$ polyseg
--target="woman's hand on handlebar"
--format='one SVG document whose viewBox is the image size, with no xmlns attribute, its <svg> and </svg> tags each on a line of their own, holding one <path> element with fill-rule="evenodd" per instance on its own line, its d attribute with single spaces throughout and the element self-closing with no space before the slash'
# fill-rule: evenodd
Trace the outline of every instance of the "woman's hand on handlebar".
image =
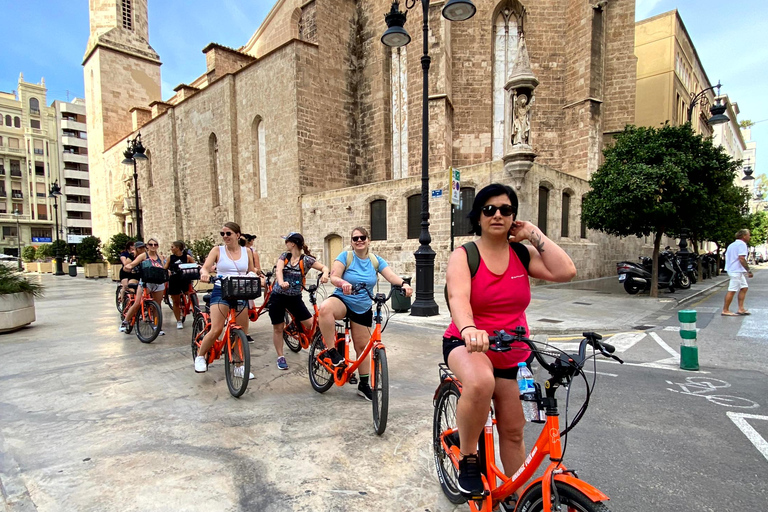
<svg viewBox="0 0 768 512">
<path fill-rule="evenodd" d="M 412 288 L 408 283 L 404 283 L 402 286 L 403 292 L 404 290 L 405 297 L 411 297 L 413 293 L 413 289 Z"/>
<path fill-rule="evenodd" d="M 344 281 L 341 287 L 342 291 L 344 295 L 348 295 L 352 294 L 352 291 L 353 285 L 346 281 Z"/>
<path fill-rule="evenodd" d="M 201 271 L 200 281 L 205 283 L 209 283 L 210 281 L 210 274 L 207 272 L 203 270 L 204 271 Z"/>
<path fill-rule="evenodd" d="M 285 290 L 289 288 L 289 283 L 285 281 L 284 280 L 281 284 L 280 282 L 280 287 Z"/>
<path fill-rule="evenodd" d="M 487 352 L 489 348 L 489 337 L 486 331 L 471 327 L 466 329 L 462 333 L 462 338 L 466 346 L 468 352 Z"/>
</svg>

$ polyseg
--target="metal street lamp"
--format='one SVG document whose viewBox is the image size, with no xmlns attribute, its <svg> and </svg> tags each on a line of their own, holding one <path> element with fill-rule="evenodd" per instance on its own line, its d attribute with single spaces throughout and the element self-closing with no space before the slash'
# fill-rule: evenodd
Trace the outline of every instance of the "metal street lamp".
<svg viewBox="0 0 768 512">
<path fill-rule="evenodd" d="M 124 160 L 121 162 L 126 165 L 133 165 L 133 173 L 135 192 L 135 206 L 136 236 L 137 240 L 142 240 L 141 229 L 141 214 L 139 208 L 138 183 L 138 178 L 136 160 L 147 160 L 145 153 L 145 149 L 141 142 L 141 136 L 139 132 L 135 139 L 127 139 L 127 148 L 124 152 Z"/>
<path fill-rule="evenodd" d="M 748 157 L 747 161 L 747 165 L 743 167 L 743 171 L 745 176 L 742 179 L 742 181 L 746 181 L 755 180 L 755 177 L 751 175 L 753 174 L 753 170 L 750 164 L 750 160 Z"/>
<path fill-rule="evenodd" d="M 429 0 L 420 0 L 422 5 L 423 19 L 423 53 L 421 60 L 423 73 L 422 116 L 422 149 L 421 230 L 419 238 L 420 246 L 414 254 L 416 262 L 416 298 L 411 309 L 412 316 L 432 316 L 439 314 L 439 308 L 434 299 L 434 266 L 435 252 L 430 248 L 431 238 L 429 231 L 429 158 L 428 152 L 429 136 L 428 77 L 431 60 L 428 50 L 429 36 Z M 394 0 L 391 5 L 391 10 L 384 16 L 388 28 L 381 37 L 381 42 L 388 47 L 395 48 L 407 45 L 412 39 L 404 27 L 408 10 L 415 7 L 417 0 L 405 0 L 406 12 L 400 11 L 398 0 Z M 463 21 L 469 19 L 477 12 L 472 0 L 449 0 L 442 9 L 442 16 L 450 21 Z"/>
<path fill-rule="evenodd" d="M 55 218 L 56 238 L 55 263 L 55 270 L 54 275 L 60 276 L 64 274 L 62 266 L 62 256 L 60 253 L 58 213 L 58 198 L 62 195 L 60 186 L 56 180 L 51 186 L 48 197 L 54 199 Z"/>
<path fill-rule="evenodd" d="M 723 113 L 728 109 L 726 105 L 720 103 L 719 97 L 715 105 L 711 106 L 710 111 L 712 117 L 707 121 L 709 125 L 715 125 L 725 123 L 731 120 Z M 688 124 L 692 122 L 693 113 L 695 105 L 702 99 L 707 91 L 717 89 L 717 95 L 718 97 L 721 86 L 719 80 L 717 85 L 707 88 L 692 96 L 690 104 L 688 108 L 687 115 Z"/>
<path fill-rule="evenodd" d="M 21 237 L 20 224 L 19 219 L 20 221 L 21 214 L 18 209 L 18 207 L 16 207 L 13 213 L 14 218 L 15 216 L 17 227 L 17 246 L 18 266 L 18 270 L 22 272 L 23 266 L 22 268 L 21 249 Z"/>
</svg>

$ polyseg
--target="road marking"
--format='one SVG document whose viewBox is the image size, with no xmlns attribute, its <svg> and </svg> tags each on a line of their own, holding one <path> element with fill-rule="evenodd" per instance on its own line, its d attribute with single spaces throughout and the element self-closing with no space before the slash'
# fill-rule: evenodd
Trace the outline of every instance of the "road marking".
<svg viewBox="0 0 768 512">
<path fill-rule="evenodd" d="M 612 337 L 610 343 L 616 348 L 616 352 L 621 353 L 625 352 L 640 341 L 646 336 L 646 332 L 627 332 L 625 333 L 618 333 Z"/>
<path fill-rule="evenodd" d="M 750 309 L 750 315 L 744 316 L 740 328 L 736 336 L 763 339 L 768 339 L 768 333 L 765 327 L 768 323 L 768 309 Z"/>
<path fill-rule="evenodd" d="M 672 356 L 677 358 L 679 361 L 679 354 L 666 343 L 658 334 L 654 332 L 649 332 L 650 336 L 665 350 Z"/>
<path fill-rule="evenodd" d="M 726 413 L 731 420 L 742 432 L 764 457 L 768 461 L 768 442 L 746 421 L 747 419 L 768 420 L 768 416 L 740 413 L 730 411 Z"/>
<path fill-rule="evenodd" d="M 628 362 L 620 363 L 616 361 L 603 359 L 597 359 L 601 363 L 612 364 L 617 365 L 622 364 L 625 366 L 630 366 L 665 370 L 672 371 L 683 372 L 687 374 L 709 374 L 709 371 L 697 370 L 699 371 L 684 370 L 676 366 L 672 366 L 654 363 L 634 363 Z"/>
<path fill-rule="evenodd" d="M 618 375 L 616 374 L 604 372 L 599 372 L 601 371 L 594 372 L 590 370 L 586 370 L 585 368 L 585 373 L 589 373 L 591 374 L 593 373 L 597 375 L 601 375 L 613 377 L 618 377 Z"/>
</svg>

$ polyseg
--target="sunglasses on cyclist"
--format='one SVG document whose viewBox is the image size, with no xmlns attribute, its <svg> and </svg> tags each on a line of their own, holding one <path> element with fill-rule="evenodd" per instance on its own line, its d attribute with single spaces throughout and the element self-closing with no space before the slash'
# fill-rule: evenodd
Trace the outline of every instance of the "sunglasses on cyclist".
<svg viewBox="0 0 768 512">
<path fill-rule="evenodd" d="M 158 244 L 156 243 L 149 243 L 145 245 L 148 245 L 146 246 L 153 247 L 158 247 Z"/>
<path fill-rule="evenodd" d="M 487 217 L 493 217 L 498 210 L 503 217 L 508 217 L 514 214 L 515 212 L 514 208 L 508 204 L 504 204 L 499 207 L 492 205 L 487 205 L 482 208 L 482 213 Z"/>
<path fill-rule="evenodd" d="M 221 231 L 220 234 L 220 236 L 224 237 L 225 236 L 232 236 L 233 234 L 233 232 L 229 231 Z"/>
<path fill-rule="evenodd" d="M 361 235 L 357 236 L 352 236 L 351 238 L 353 242 L 364 242 L 367 240 L 367 236 L 365 235 Z"/>
</svg>

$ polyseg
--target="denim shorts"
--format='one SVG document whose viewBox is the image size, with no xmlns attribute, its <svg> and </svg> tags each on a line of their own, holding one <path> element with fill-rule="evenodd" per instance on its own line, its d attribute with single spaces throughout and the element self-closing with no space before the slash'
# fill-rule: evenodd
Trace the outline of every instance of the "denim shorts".
<svg viewBox="0 0 768 512">
<path fill-rule="evenodd" d="M 247 305 L 247 301 L 243 300 L 232 301 L 228 301 L 222 298 L 221 286 L 214 286 L 211 292 L 211 296 L 210 305 L 213 306 L 219 304 L 225 305 L 226 307 L 231 308 L 235 307 L 239 310 L 244 309 Z"/>
</svg>

